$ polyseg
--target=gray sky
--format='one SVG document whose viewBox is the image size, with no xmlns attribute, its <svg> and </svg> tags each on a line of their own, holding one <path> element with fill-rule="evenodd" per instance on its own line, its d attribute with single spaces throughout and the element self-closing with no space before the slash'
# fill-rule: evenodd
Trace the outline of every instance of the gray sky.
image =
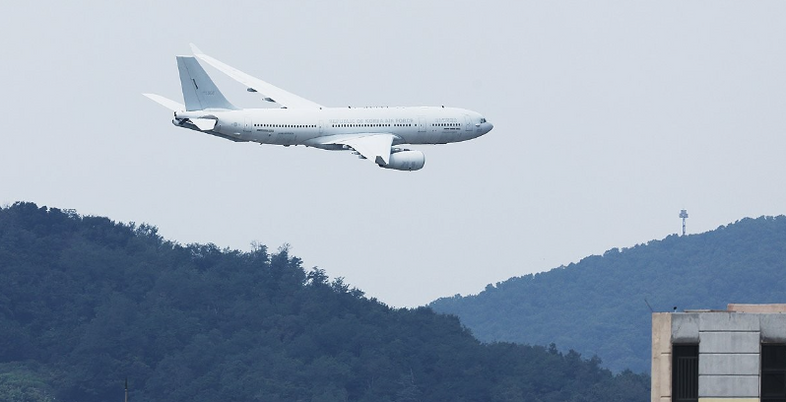
<svg viewBox="0 0 786 402">
<path fill-rule="evenodd" d="M 416 306 L 445 295 L 477 293 L 489 283 L 574 262 L 586 256 L 665 237 L 680 230 L 679 209 L 689 209 L 688 232 L 707 231 L 744 217 L 786 213 L 786 2 L 776 1 L 541 1 L 404 1 L 389 2 L 255 1 L 124 2 L 19 2 L 0 13 L 2 138 L 0 145 L 0 205 L 23 200 L 118 220 L 152 223 L 168 239 L 249 250 L 253 240 L 275 249 L 287 241 L 307 267 L 317 266 L 393 306 Z M 313 101 L 328 105 L 448 105 L 480 111 L 496 126 L 490 134 L 466 143 L 414 147 L 426 153 L 426 168 L 414 173 L 387 171 L 345 153 L 236 143 L 171 126 L 171 113 L 140 95 L 147 91 L 182 100 L 174 55 L 189 53 L 189 42 L 228 64 Z M 230 100 L 240 106 L 256 107 L 262 103 L 233 81 L 206 67 Z"/>
</svg>

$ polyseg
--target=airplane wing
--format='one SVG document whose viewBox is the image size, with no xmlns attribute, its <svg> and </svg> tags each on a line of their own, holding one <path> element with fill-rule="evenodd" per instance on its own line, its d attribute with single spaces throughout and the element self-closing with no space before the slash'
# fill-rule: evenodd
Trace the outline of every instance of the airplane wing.
<svg viewBox="0 0 786 402">
<path fill-rule="evenodd" d="M 379 165 L 383 166 L 388 165 L 390 158 L 392 143 L 397 138 L 393 134 L 378 133 L 341 135 L 322 137 L 313 140 L 320 145 L 341 145 L 350 147 L 364 157 L 373 161 Z"/>
<path fill-rule="evenodd" d="M 247 74 L 213 58 L 203 53 L 193 44 L 191 44 L 192 51 L 197 58 L 204 61 L 225 74 L 246 86 L 250 92 L 257 92 L 261 94 L 264 100 L 276 103 L 287 108 L 321 108 L 322 106 L 316 103 L 293 94 Z"/>
</svg>

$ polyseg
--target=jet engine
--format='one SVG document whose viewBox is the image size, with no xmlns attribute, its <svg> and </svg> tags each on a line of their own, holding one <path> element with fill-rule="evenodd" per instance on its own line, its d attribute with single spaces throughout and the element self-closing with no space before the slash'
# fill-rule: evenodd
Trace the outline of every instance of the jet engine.
<svg viewBox="0 0 786 402">
<path fill-rule="evenodd" d="M 393 153 L 390 156 L 388 165 L 381 165 L 379 166 L 388 169 L 392 169 L 406 171 L 411 171 L 418 170 L 424 167 L 425 161 L 425 157 L 423 153 L 419 151 L 403 150 L 402 151 Z"/>
</svg>

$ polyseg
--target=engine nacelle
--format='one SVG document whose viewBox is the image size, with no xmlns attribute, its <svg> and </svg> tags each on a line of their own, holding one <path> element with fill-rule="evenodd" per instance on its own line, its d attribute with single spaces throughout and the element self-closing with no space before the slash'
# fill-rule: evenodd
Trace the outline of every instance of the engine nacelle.
<svg viewBox="0 0 786 402">
<path fill-rule="evenodd" d="M 424 167 L 425 161 L 425 157 L 423 153 L 419 151 L 405 150 L 406 151 L 396 152 L 391 154 L 387 165 L 380 165 L 380 167 L 391 169 L 406 171 L 411 171 L 418 170 Z"/>
</svg>

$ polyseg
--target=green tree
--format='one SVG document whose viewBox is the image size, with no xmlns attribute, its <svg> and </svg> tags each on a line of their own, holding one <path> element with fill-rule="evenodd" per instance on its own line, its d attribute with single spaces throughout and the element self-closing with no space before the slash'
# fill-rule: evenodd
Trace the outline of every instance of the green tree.
<svg viewBox="0 0 786 402">
<path fill-rule="evenodd" d="M 23 367 L 8 364 L 0 366 L 0 402 L 54 402 L 55 400 L 45 379 L 38 374 Z"/>
</svg>

